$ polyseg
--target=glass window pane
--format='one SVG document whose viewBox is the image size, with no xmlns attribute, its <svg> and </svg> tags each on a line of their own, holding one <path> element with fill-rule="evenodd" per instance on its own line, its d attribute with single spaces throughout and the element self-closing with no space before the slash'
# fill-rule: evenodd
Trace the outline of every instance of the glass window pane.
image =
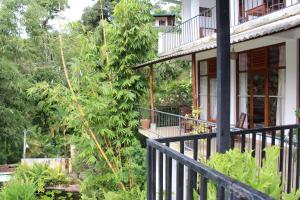
<svg viewBox="0 0 300 200">
<path fill-rule="evenodd" d="M 253 86 L 252 87 L 253 95 L 263 95 L 264 97 L 265 93 L 265 88 L 264 86 L 265 78 L 264 74 L 254 74 L 256 75 L 252 75 Z"/>
<path fill-rule="evenodd" d="M 270 68 L 283 67 L 287 66 L 286 65 L 285 47 L 285 45 L 280 45 L 282 46 L 273 46 L 269 48 L 269 64 Z"/>
<path fill-rule="evenodd" d="M 217 79 L 215 78 L 211 78 L 210 81 L 210 119 L 215 120 L 216 120 L 217 116 Z"/>
<path fill-rule="evenodd" d="M 207 61 L 201 61 L 200 64 L 200 75 L 207 75 Z"/>
<path fill-rule="evenodd" d="M 243 71 L 248 70 L 250 63 L 250 61 L 248 53 L 240 53 L 239 56 L 239 64 L 238 62 L 239 66 L 237 67 L 239 67 L 239 71 Z"/>
</svg>

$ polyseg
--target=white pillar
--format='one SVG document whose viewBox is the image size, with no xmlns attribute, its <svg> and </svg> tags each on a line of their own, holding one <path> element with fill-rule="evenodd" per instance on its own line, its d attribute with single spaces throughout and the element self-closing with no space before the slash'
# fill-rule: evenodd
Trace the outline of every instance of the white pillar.
<svg viewBox="0 0 300 200">
<path fill-rule="evenodd" d="M 235 125 L 236 123 L 236 59 L 231 59 L 231 65 L 230 63 L 231 71 L 231 78 L 230 89 L 231 87 L 230 94 L 230 124 Z"/>
<path fill-rule="evenodd" d="M 299 61 L 298 44 L 298 39 L 292 39 L 286 41 L 286 80 L 285 99 L 284 120 L 284 124 L 292 124 L 297 123 L 297 119 L 295 113 L 296 108 L 297 110 L 298 104 L 298 72 Z"/>
<path fill-rule="evenodd" d="M 230 3 L 230 26 L 233 26 L 238 25 L 239 17 L 239 0 L 231 0 Z"/>
</svg>

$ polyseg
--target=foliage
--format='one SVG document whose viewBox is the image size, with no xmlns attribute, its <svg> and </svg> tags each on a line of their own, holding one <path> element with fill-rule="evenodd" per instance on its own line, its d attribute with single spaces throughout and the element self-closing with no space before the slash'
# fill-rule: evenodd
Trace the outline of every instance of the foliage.
<svg viewBox="0 0 300 200">
<path fill-rule="evenodd" d="M 102 23 L 107 39 L 106 46 L 97 42 L 99 37 L 96 32 L 72 32 L 80 44 L 80 50 L 70 63 L 70 81 L 89 124 L 101 145 L 116 169 L 114 173 L 108 167 L 104 159 L 99 156 L 96 146 L 87 133 L 81 117 L 78 112 L 78 108 L 71 97 L 69 89 L 64 84 L 58 83 L 50 84 L 46 82 L 38 83 L 28 91 L 30 96 L 35 98 L 41 110 L 46 111 L 54 127 L 65 127 L 66 132 L 72 132 L 70 143 L 75 144 L 79 153 L 78 159 L 75 163 L 75 169 L 84 174 L 81 184 L 81 191 L 84 199 L 96 198 L 101 199 L 108 195 L 120 196 L 119 182 L 125 183 L 126 189 L 124 193 L 139 199 L 139 195 L 132 194 L 143 193 L 145 186 L 145 153 L 136 137 L 138 125 L 138 113 L 135 106 L 144 90 L 144 84 L 139 75 L 135 74 L 131 67 L 151 57 L 152 44 L 155 39 L 151 24 L 152 18 L 150 14 L 150 4 L 145 1 L 123 1 L 115 6 L 112 24 Z M 71 41 L 65 41 L 67 47 Z"/>
<path fill-rule="evenodd" d="M 156 103 L 161 106 L 170 106 L 177 107 L 184 106 L 188 106 L 192 105 L 191 92 L 192 90 L 191 83 L 187 83 L 186 81 L 178 81 L 174 80 L 168 84 L 164 87 L 160 89 L 160 91 L 155 93 L 155 94 L 157 101 Z"/>
<path fill-rule="evenodd" d="M 183 106 L 192 106 L 192 99 L 191 94 L 192 90 L 191 79 L 190 72 L 191 74 L 191 67 L 189 63 L 184 61 L 174 61 L 172 62 L 166 62 L 161 64 L 154 68 L 154 91 L 155 105 L 156 107 L 165 106 L 170 106 L 176 108 Z M 149 107 L 149 90 L 144 94 L 141 99 L 141 107 Z M 146 82 L 149 82 L 149 72 L 147 69 L 143 69 L 142 74 Z M 149 86 L 146 87 L 149 88 Z"/>
<path fill-rule="evenodd" d="M 286 200 L 292 200 L 299 199 L 300 197 L 300 190 L 294 191 L 296 190 L 292 190 L 291 193 L 284 193 L 283 195 L 283 199 Z"/>
<path fill-rule="evenodd" d="M 181 5 L 173 5 L 171 6 L 167 9 L 164 8 L 167 3 L 161 0 L 157 2 L 156 2 L 152 11 L 155 14 L 174 14 L 176 18 L 176 24 L 178 24 L 182 21 L 181 16 Z"/>
<path fill-rule="evenodd" d="M 99 24 L 101 17 L 101 12 L 100 1 L 96 1 L 96 2 L 93 6 L 85 8 L 81 18 L 82 23 L 86 28 L 89 31 L 96 29 L 99 25 Z M 103 0 L 102 6 L 103 8 L 103 20 L 110 22 L 112 21 L 112 18 L 114 7 L 119 1 L 120 0 Z"/>
<path fill-rule="evenodd" d="M 34 183 L 30 182 L 16 181 L 12 181 L 5 185 L 0 192 L 0 199 L 7 200 L 33 200 L 37 199 L 35 195 L 36 188 Z"/>
<path fill-rule="evenodd" d="M 20 160 L 22 152 L 22 141 L 24 131 L 28 132 L 30 136 L 42 134 L 44 136 L 50 132 L 42 122 L 45 117 L 43 112 L 35 109 L 35 103 L 26 93 L 27 89 L 37 82 L 42 81 L 53 82 L 62 80 L 54 72 L 53 68 L 55 65 L 55 48 L 51 49 L 56 41 L 55 34 L 48 22 L 56 17 L 58 12 L 58 0 L 2 0 L 0 8 L 0 20 L 1 24 L 0 31 L 0 44 L 1 42 L 0 55 L 0 118 L 0 147 L 0 163 L 14 163 Z M 47 137 L 37 137 L 34 141 L 29 140 L 29 143 L 34 143 L 35 147 L 40 146 L 44 146 L 45 142 L 40 143 L 39 138 L 44 138 L 49 141 Z M 67 0 L 60 0 L 62 10 L 66 6 Z M 39 156 L 45 155 L 42 152 Z"/>
<path fill-rule="evenodd" d="M 281 183 L 281 174 L 277 171 L 277 166 L 279 154 L 279 147 L 270 147 L 265 149 L 266 153 L 266 157 L 263 161 L 263 164 L 261 168 L 257 166 L 255 158 L 252 157 L 251 152 L 247 152 L 243 153 L 236 149 L 230 150 L 224 154 L 215 154 L 211 159 L 207 161 L 208 166 L 230 177 L 248 185 L 262 192 L 267 194 L 275 199 L 280 199 L 283 189 Z M 216 191 L 215 185 L 211 181 L 209 184 L 209 198 L 212 199 L 215 197 Z M 299 195 L 299 191 L 289 194 L 283 194 L 287 198 L 291 198 L 295 199 Z"/>
<path fill-rule="evenodd" d="M 45 186 L 51 186 L 70 183 L 70 180 L 64 172 L 62 172 L 60 168 L 53 169 L 48 166 L 50 165 L 44 164 L 33 164 L 32 166 L 28 166 L 28 165 L 23 164 L 19 166 L 14 174 L 11 182 L 20 182 L 29 183 L 29 182 L 33 183 L 36 187 L 36 191 L 39 192 L 44 192 L 45 190 Z"/>
<path fill-rule="evenodd" d="M 0 153 L 0 164 L 7 163 L 11 163 L 15 162 L 20 159 L 21 155 L 23 132 L 25 130 L 30 126 L 30 120 L 28 119 L 30 111 L 31 106 L 27 99 L 25 89 L 29 87 L 29 83 L 24 77 L 21 73 L 19 67 L 15 64 L 5 59 L 0 59 L 0 126 L 0 144 L 1 148 Z"/>
<path fill-rule="evenodd" d="M 107 200 L 123 200 L 134 199 L 141 200 L 146 199 L 146 192 L 145 190 L 133 189 L 135 190 L 127 191 L 108 192 L 104 194 L 104 199 Z"/>
</svg>

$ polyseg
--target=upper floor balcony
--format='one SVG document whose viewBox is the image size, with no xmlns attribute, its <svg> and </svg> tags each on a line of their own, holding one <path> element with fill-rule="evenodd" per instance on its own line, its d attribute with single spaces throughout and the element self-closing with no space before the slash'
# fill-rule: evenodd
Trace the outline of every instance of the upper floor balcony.
<svg viewBox="0 0 300 200">
<path fill-rule="evenodd" d="M 295 15 L 296 12 L 300 12 L 299 1 L 297 0 L 231 0 L 230 3 L 230 18 L 231 34 L 239 33 L 249 31 L 266 24 L 269 24 L 285 18 L 289 16 Z M 183 50 L 192 48 L 196 46 L 195 41 L 215 42 L 217 26 L 216 19 L 216 6 L 209 8 L 199 8 L 199 14 L 176 26 L 170 28 L 163 33 L 160 32 L 158 44 L 158 52 L 159 56 L 163 56 Z"/>
</svg>

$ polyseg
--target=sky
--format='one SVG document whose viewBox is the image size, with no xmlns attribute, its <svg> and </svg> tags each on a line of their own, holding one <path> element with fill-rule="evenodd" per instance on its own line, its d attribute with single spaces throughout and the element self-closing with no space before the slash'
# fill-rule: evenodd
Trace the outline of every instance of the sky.
<svg viewBox="0 0 300 200">
<path fill-rule="evenodd" d="M 68 3 L 68 4 L 70 8 L 66 9 L 63 14 L 64 18 L 68 21 L 75 21 L 80 20 L 82 14 L 84 9 L 89 6 L 91 6 L 98 0 L 69 0 Z"/>
</svg>

